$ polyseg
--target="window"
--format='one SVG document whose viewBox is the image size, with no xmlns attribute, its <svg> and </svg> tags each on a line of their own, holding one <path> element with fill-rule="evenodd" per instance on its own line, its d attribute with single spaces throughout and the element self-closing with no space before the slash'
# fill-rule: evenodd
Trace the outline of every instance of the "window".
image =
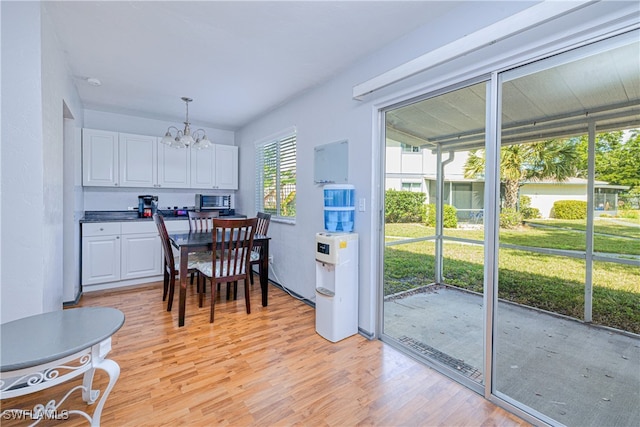
<svg viewBox="0 0 640 427">
<path fill-rule="evenodd" d="M 405 152 L 420 153 L 420 147 L 418 146 L 411 145 L 409 144 L 401 143 L 402 151 Z"/>
<path fill-rule="evenodd" d="M 256 143 L 256 206 L 258 210 L 272 214 L 274 218 L 295 219 L 296 213 L 296 131 L 294 127 L 276 135 L 265 139 Z"/>
<path fill-rule="evenodd" d="M 405 191 L 420 192 L 422 191 L 421 184 L 420 182 L 403 182 L 402 185 L 402 190 Z"/>
</svg>

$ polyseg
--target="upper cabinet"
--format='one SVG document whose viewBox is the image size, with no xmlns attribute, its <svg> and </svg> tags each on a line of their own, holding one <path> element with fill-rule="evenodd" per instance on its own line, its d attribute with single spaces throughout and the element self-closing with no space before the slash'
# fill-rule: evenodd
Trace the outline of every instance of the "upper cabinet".
<svg viewBox="0 0 640 427">
<path fill-rule="evenodd" d="M 119 184 L 123 187 L 155 187 L 157 183 L 158 170 L 157 155 L 158 146 L 156 137 L 119 133 Z"/>
<path fill-rule="evenodd" d="M 215 144 L 207 149 L 176 149 L 161 143 L 157 137 L 87 129 L 83 129 L 83 186 L 113 186 L 143 188 L 182 188 L 238 190 L 238 147 Z"/>
<path fill-rule="evenodd" d="M 119 163 L 118 158 L 119 148 L 118 133 L 106 131 L 87 129 L 83 129 L 82 146 L 83 170 L 83 186 L 104 186 L 111 187 L 119 185 Z"/>
<path fill-rule="evenodd" d="M 158 187 L 165 188 L 190 188 L 190 148 L 173 148 L 166 144 L 158 143 Z"/>
<path fill-rule="evenodd" d="M 215 144 L 208 149 L 199 150 L 194 148 L 191 152 L 191 188 L 210 189 L 219 189 L 238 190 L 238 147 L 235 146 Z"/>
</svg>

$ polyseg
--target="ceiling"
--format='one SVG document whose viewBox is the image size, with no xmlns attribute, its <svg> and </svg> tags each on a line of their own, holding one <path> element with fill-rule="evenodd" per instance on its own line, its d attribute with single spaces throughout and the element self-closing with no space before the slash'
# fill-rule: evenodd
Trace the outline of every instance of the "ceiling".
<svg viewBox="0 0 640 427">
<path fill-rule="evenodd" d="M 640 127 L 640 44 L 636 38 L 626 37 L 630 42 L 618 47 L 554 66 L 532 64 L 541 69 L 536 72 L 519 71 L 523 76 L 506 80 L 502 86 L 502 125 L 501 144 L 512 144 L 583 135 L 587 133 L 589 121 L 593 121 L 598 132 L 629 129 Z M 479 83 L 417 102 L 389 111 L 386 115 L 388 137 L 398 142 L 432 149 L 440 145 L 448 149 L 466 150 L 485 146 L 486 83 Z"/>
<path fill-rule="evenodd" d="M 195 1 L 158 2 L 154 1 L 44 1 L 46 13 L 50 16 L 85 108 L 181 122 L 184 118 L 185 108 L 181 96 L 193 98 L 189 111 L 191 121 L 198 125 L 234 130 L 301 93 L 327 80 L 342 70 L 383 46 L 461 6 L 464 2 L 442 1 Z M 86 78 L 98 78 L 102 84 L 98 87 L 89 85 Z"/>
</svg>

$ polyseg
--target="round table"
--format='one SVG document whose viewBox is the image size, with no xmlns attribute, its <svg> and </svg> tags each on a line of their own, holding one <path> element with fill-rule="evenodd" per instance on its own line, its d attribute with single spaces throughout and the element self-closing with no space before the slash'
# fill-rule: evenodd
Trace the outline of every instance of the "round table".
<svg viewBox="0 0 640 427">
<path fill-rule="evenodd" d="M 44 419 L 65 419 L 71 414 L 80 414 L 89 420 L 92 426 L 99 426 L 101 413 L 108 395 L 119 377 L 120 369 L 117 363 L 105 357 L 111 349 L 111 336 L 121 328 L 125 319 L 124 314 L 118 309 L 102 307 L 87 307 L 49 312 L 20 319 L 0 325 L 0 400 L 24 395 L 43 390 L 84 374 L 82 385 L 74 387 L 58 402 L 52 400 L 44 404 L 38 404 L 32 410 L 16 409 L 3 409 L 1 419 L 33 419 L 36 423 Z M 92 385 L 95 369 L 101 369 L 109 375 L 109 381 L 91 417 L 83 411 L 62 409 L 61 405 L 72 392 L 78 389 L 82 389 L 82 398 L 89 404 L 95 403 L 100 394 L 100 390 L 93 390 Z"/>
</svg>

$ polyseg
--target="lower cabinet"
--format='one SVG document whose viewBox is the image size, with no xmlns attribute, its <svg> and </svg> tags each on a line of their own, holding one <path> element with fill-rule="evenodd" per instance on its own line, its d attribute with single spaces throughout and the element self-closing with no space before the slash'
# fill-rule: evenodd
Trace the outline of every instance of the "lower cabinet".
<svg viewBox="0 0 640 427">
<path fill-rule="evenodd" d="M 127 222 L 82 223 L 82 284 L 86 292 L 93 285 L 100 285 L 99 289 L 122 286 L 137 283 L 144 283 L 146 277 L 150 281 L 155 280 L 162 275 L 163 257 L 160 239 L 155 223 L 143 221 L 131 221 Z M 178 221 L 185 224 L 175 227 L 179 230 L 188 229 L 188 221 Z"/>
<path fill-rule="evenodd" d="M 159 235 L 156 228 L 155 223 L 122 223 L 121 246 L 121 275 L 120 280 L 132 279 L 145 277 L 156 276 L 162 274 L 162 262 L 161 244 Z M 149 230 L 149 225 L 153 225 L 153 229 Z"/>
<path fill-rule="evenodd" d="M 82 225 L 82 282 L 83 286 L 116 281 L 120 280 L 121 270 L 121 246 L 120 241 L 121 227 L 120 223 L 86 223 Z"/>
</svg>

